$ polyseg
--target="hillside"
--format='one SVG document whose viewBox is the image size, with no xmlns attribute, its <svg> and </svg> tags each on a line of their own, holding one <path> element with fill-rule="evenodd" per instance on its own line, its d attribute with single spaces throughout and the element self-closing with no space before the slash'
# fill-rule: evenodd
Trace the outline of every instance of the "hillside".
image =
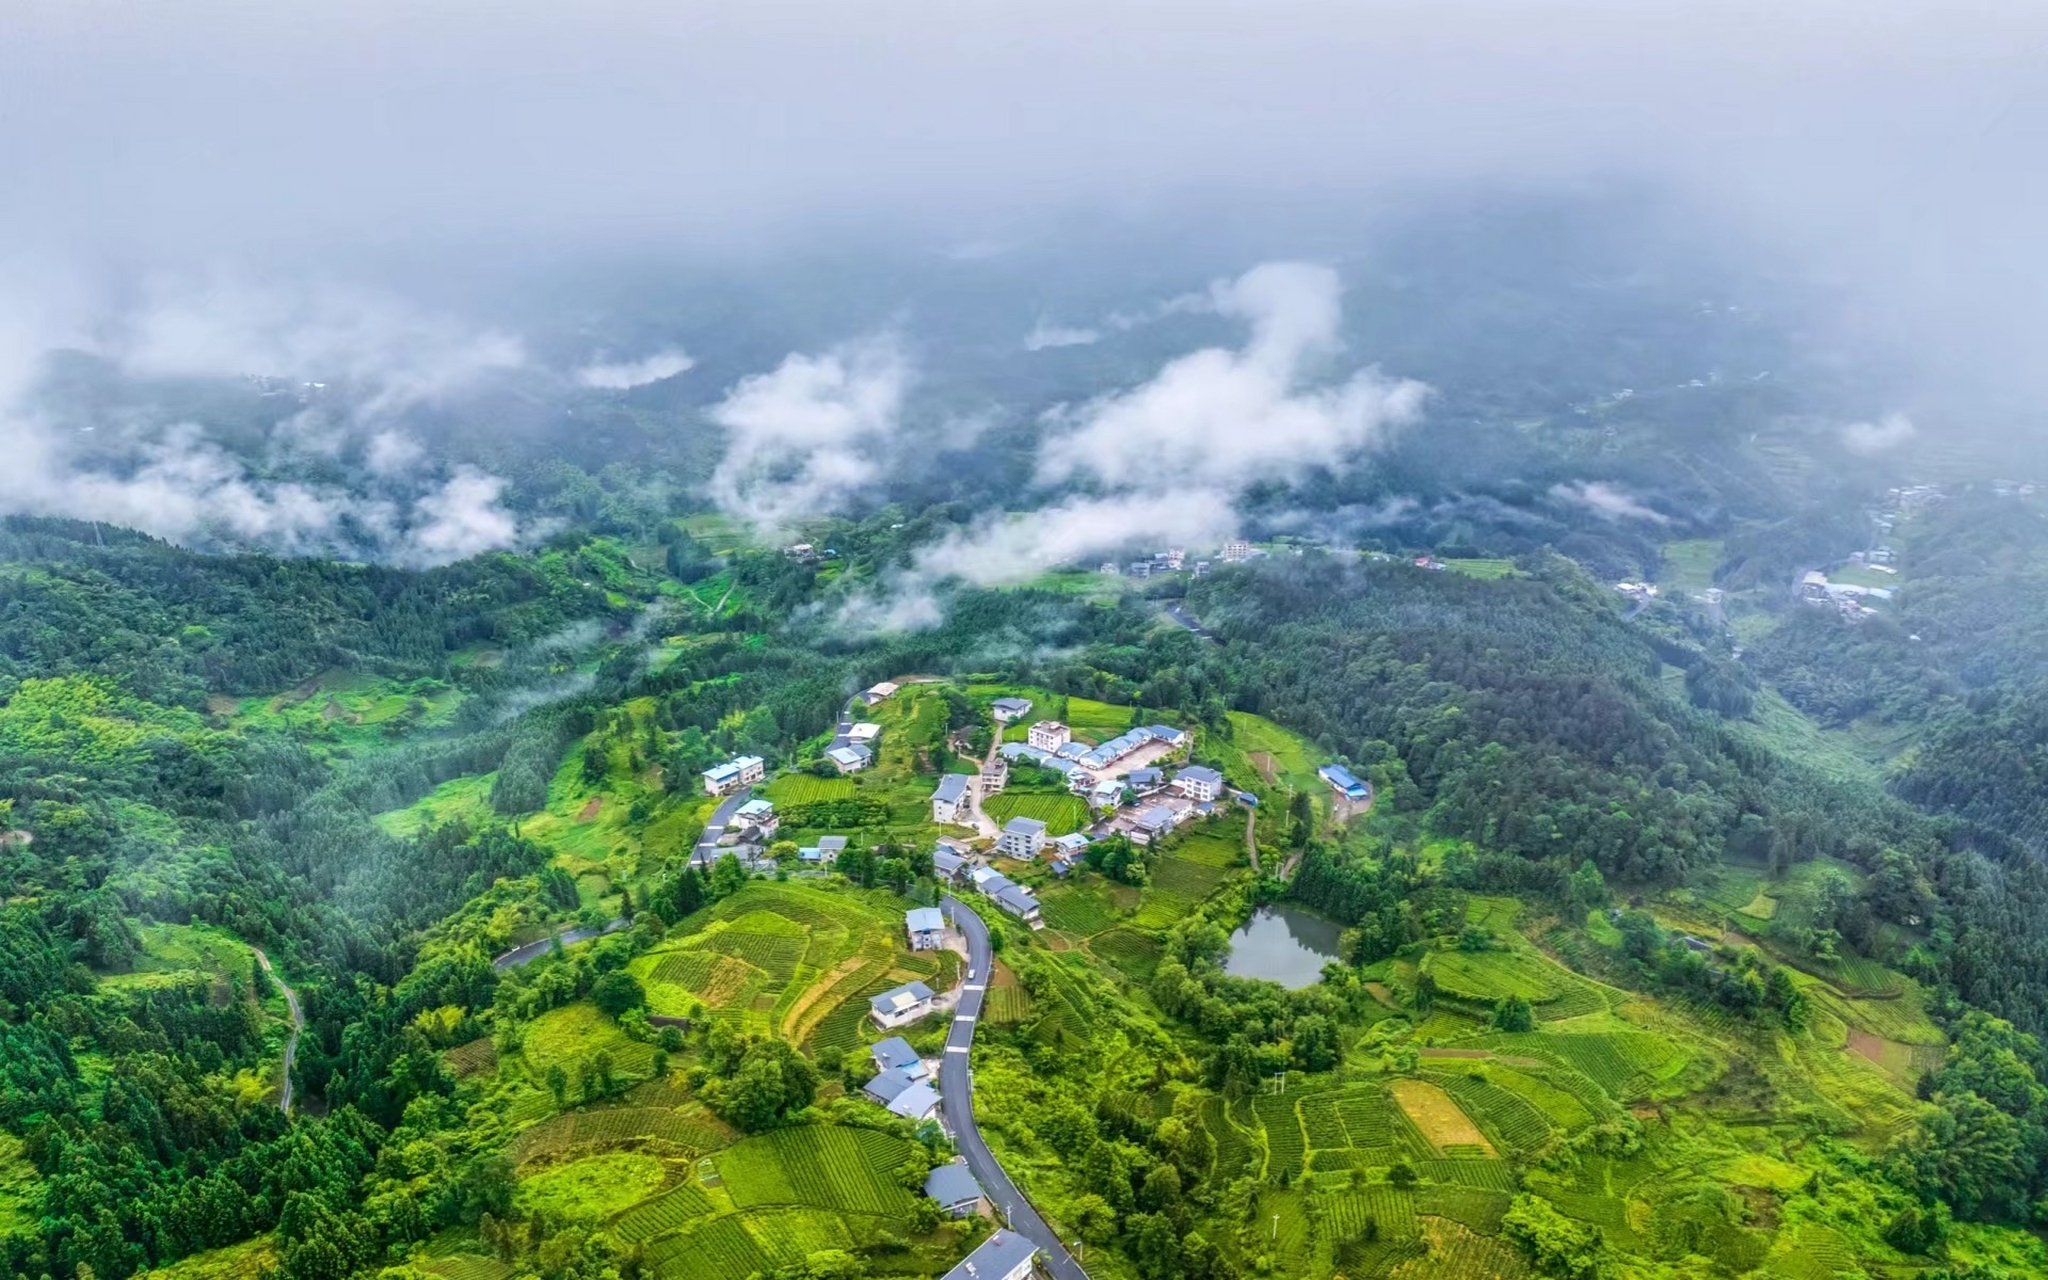
<svg viewBox="0 0 2048 1280">
<path fill-rule="evenodd" d="M 1093 598 L 1042 588 L 956 593 L 940 627 L 849 644 L 783 621 L 887 556 L 887 530 L 847 529 L 848 564 L 818 567 L 740 546 L 663 556 L 601 538 L 428 574 L 217 558 L 21 524 L 0 737 L 10 748 L 2 977 L 0 1248 L 24 1274 L 340 1277 L 386 1270 L 458 1280 L 942 1275 L 988 1234 L 986 1218 L 947 1219 L 921 1188 L 961 1146 L 951 1113 L 894 1115 L 869 1093 L 872 1044 L 892 1033 L 943 1065 L 958 991 L 986 988 L 970 1059 L 980 1135 L 1091 1277 L 1369 1276 L 2034 1274 L 2048 1262 L 2026 1225 L 2041 1189 L 2040 988 L 2024 877 L 1984 878 L 1978 837 L 1878 790 L 1871 775 L 1781 755 L 1782 726 L 1699 700 L 1671 671 L 1719 661 L 1709 640 L 1638 613 L 1560 556 L 1454 572 L 1312 554 L 1196 579 L 1185 597 L 1203 632 L 1160 618 L 1140 592 Z M 1126 788 L 1093 806 L 1042 760 L 1017 758 L 981 811 L 938 822 L 930 795 L 1048 718 L 1083 749 L 1124 741 Z M 758 754 L 779 827 L 753 844 L 719 844 L 732 805 L 704 793 L 702 769 Z M 981 974 L 958 932 L 914 947 L 903 913 L 953 893 L 990 921 L 996 963 Z M 286 1012 L 248 947 L 265 946 L 307 1005 L 292 1116 L 277 1106 Z M 1043 930 L 938 869 L 943 836 L 1025 889 Z M 825 757 L 852 692 L 888 678 L 900 687 L 853 716 L 876 726 L 870 765 L 843 775 Z M 1065 863 L 996 854 L 989 835 L 1016 818 L 1095 837 Z M 869 1000 L 912 982 L 940 997 L 931 1015 L 879 1028 Z M 299 573 L 334 584 L 300 626 L 264 622 Z M 1316 774 L 1339 759 L 1372 787 L 1370 800 L 1341 801 Z M 1205 800 L 1171 779 L 1191 765 L 1222 775 Z M 992 704 L 1016 696 L 1033 710 L 999 734 Z M 137 647 L 158 654 L 146 688 L 123 672 Z"/>
</svg>

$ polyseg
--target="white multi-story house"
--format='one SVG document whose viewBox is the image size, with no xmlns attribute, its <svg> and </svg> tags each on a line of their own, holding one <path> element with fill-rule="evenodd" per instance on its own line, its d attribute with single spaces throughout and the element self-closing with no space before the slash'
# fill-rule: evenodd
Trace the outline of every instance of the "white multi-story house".
<svg viewBox="0 0 2048 1280">
<path fill-rule="evenodd" d="M 1222 547 L 1221 558 L 1227 563 L 1236 563 L 1250 559 L 1252 549 L 1249 543 L 1243 540 L 1231 540 L 1225 542 Z"/>
<path fill-rule="evenodd" d="M 969 775 L 949 773 L 943 776 L 931 797 L 934 823 L 945 825 L 955 824 L 965 817 L 969 808 L 968 793 Z"/>
<path fill-rule="evenodd" d="M 1031 725 L 1027 733 L 1028 745 L 1041 751 L 1052 753 L 1056 752 L 1073 738 L 1070 728 L 1061 722 L 1050 720 L 1042 720 Z"/>
<path fill-rule="evenodd" d="M 1176 775 L 1174 785 L 1183 795 L 1198 802 L 1213 802 L 1222 792 L 1224 780 L 1216 770 L 1201 766 L 1192 765 L 1182 768 Z"/>
<path fill-rule="evenodd" d="M 740 756 L 702 772 L 706 793 L 710 795 L 727 795 L 760 781 L 765 775 L 765 760 L 756 756 Z"/>
<path fill-rule="evenodd" d="M 1011 819 L 1005 826 L 997 842 L 997 850 L 1001 855 L 1021 861 L 1033 860 L 1039 855 L 1046 841 L 1046 824 L 1040 820 L 1020 816 Z"/>
</svg>

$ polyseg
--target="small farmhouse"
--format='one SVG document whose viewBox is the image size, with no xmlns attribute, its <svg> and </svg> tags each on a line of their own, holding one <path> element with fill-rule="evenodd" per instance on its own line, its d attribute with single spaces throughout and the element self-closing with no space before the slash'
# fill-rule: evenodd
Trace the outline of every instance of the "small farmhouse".
<svg viewBox="0 0 2048 1280">
<path fill-rule="evenodd" d="M 931 1011 L 934 993 L 931 988 L 921 981 L 912 981 L 871 997 L 870 1004 L 871 1018 L 884 1029 L 893 1029 L 914 1022 Z"/>
</svg>

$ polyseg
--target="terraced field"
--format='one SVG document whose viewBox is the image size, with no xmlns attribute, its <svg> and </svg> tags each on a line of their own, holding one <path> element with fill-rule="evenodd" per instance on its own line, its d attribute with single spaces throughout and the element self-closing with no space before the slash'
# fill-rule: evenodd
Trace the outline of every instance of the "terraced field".
<svg viewBox="0 0 2048 1280">
<path fill-rule="evenodd" d="M 1005 793 L 990 798 L 984 802 L 984 811 L 1000 825 L 1015 817 L 1034 818 L 1047 823 L 1047 835 L 1055 837 L 1079 831 L 1086 825 L 1088 815 L 1087 804 L 1082 798 L 1066 793 Z"/>
</svg>

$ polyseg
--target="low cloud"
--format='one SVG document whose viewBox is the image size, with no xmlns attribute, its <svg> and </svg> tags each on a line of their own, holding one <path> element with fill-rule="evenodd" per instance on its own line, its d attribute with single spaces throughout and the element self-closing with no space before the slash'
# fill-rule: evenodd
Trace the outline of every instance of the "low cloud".
<svg viewBox="0 0 2048 1280">
<path fill-rule="evenodd" d="M 1023 344 L 1026 350 L 1031 352 L 1094 344 L 1102 338 L 1102 333 L 1099 329 L 1084 327 L 1068 327 L 1049 325 L 1042 321 L 1025 337 Z"/>
<path fill-rule="evenodd" d="M 595 389 L 625 390 L 647 385 L 680 375 L 695 366 L 696 361 L 679 348 L 656 353 L 638 361 L 620 362 L 594 361 L 575 371 L 575 380 L 581 385 Z"/>
<path fill-rule="evenodd" d="M 80 457 L 71 445 L 82 437 L 24 418 L 0 418 L 0 437 L 11 461 L 0 472 L 0 513 L 63 516 L 128 526 L 187 545 L 260 548 L 281 554 L 332 555 L 429 567 L 520 544 L 525 533 L 502 503 L 504 481 L 468 466 L 439 481 L 344 486 L 262 476 L 208 438 L 200 428 L 186 423 L 123 447 L 113 456 Z"/>
<path fill-rule="evenodd" d="M 159 276 L 144 287 L 140 299 L 99 323 L 97 351 L 136 376 L 217 377 L 254 376 L 327 383 L 350 395 L 355 419 L 372 420 L 467 391 L 490 376 L 523 367 L 528 359 L 520 338 L 422 309 L 387 294 L 332 284 L 279 285 L 220 275 L 200 278 Z"/>
<path fill-rule="evenodd" d="M 1046 488 L 1081 486 L 1087 491 L 1028 512 L 986 519 L 919 552 L 911 568 L 886 577 L 879 594 L 849 602 L 837 620 L 848 628 L 920 625 L 936 616 L 935 590 L 947 578 L 982 584 L 1005 583 L 1132 546 L 1212 548 L 1238 529 L 1237 502 L 1255 483 L 1300 480 L 1315 469 L 1355 467 L 1399 427 L 1418 418 L 1429 392 L 1419 381 L 1387 377 L 1368 365 L 1331 380 L 1318 376 L 1340 354 L 1341 282 L 1326 266 L 1274 262 L 1211 286 L 1202 307 L 1248 325 L 1248 339 L 1241 348 L 1207 348 L 1176 358 L 1141 386 L 1047 414 L 1036 476 Z"/>
<path fill-rule="evenodd" d="M 762 530 L 783 531 L 802 519 L 837 509 L 882 477 L 882 448 L 898 432 L 904 397 L 911 378 L 908 362 L 893 341 L 877 339 L 844 346 L 820 355 L 791 354 L 774 371 L 742 379 L 710 413 L 711 420 L 729 431 L 727 452 L 707 485 L 711 496 L 722 509 Z"/>
<path fill-rule="evenodd" d="M 1335 386 L 1309 386 L 1313 363 L 1337 353 L 1342 286 L 1331 269 L 1309 264 L 1276 262 L 1211 287 L 1213 310 L 1251 325 L 1250 341 L 1241 349 L 1207 348 L 1176 359 L 1145 385 L 1053 416 L 1058 439 L 1040 453 L 1039 479 L 1054 484 L 1090 475 L 1108 485 L 1156 492 L 1187 487 L 1244 488 L 1259 480 L 1294 480 L 1313 467 L 1337 467 L 1359 460 L 1397 426 L 1417 419 L 1429 389 L 1415 380 L 1389 379 L 1368 366 Z"/>
<path fill-rule="evenodd" d="M 1555 499 L 1584 508 L 1603 518 L 1613 521 L 1642 520 L 1662 525 L 1671 523 L 1671 518 L 1644 504 L 1617 486 L 1601 481 L 1554 484 L 1548 492 Z"/>
<path fill-rule="evenodd" d="M 1876 422 L 1860 422 L 1844 425 L 1840 430 L 1840 438 L 1845 448 L 1859 456 L 1873 457 L 1889 452 L 1911 441 L 1918 434 L 1910 418 L 1901 413 L 1893 413 Z"/>
</svg>

